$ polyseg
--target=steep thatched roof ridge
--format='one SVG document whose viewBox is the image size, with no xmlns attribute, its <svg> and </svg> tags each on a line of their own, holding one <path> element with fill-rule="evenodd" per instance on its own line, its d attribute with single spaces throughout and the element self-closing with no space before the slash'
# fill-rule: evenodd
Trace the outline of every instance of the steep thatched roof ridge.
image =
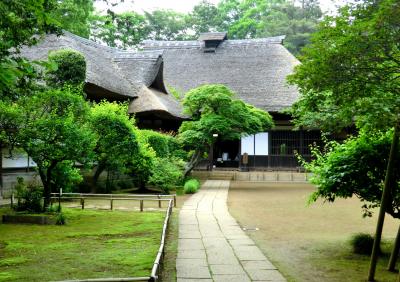
<svg viewBox="0 0 400 282">
<path fill-rule="evenodd" d="M 294 67 L 300 62 L 281 44 L 285 36 L 239 40 L 225 40 L 216 48 L 215 53 L 204 53 L 202 42 L 196 41 L 147 41 L 143 42 L 143 50 L 154 50 L 159 49 L 164 50 L 163 56 L 164 60 L 164 81 L 182 93 L 204 84 L 224 84 L 233 90 L 243 101 L 270 112 L 277 112 L 291 106 L 298 98 L 299 94 L 296 87 L 288 86 L 286 80 L 287 75 L 292 74 Z"/>
<path fill-rule="evenodd" d="M 136 91 L 141 87 L 138 85 L 133 85 L 126 80 L 121 72 L 113 62 L 112 59 L 116 50 L 113 48 L 107 47 L 86 39 L 81 38 L 65 31 L 63 35 L 59 36 L 52 34 L 46 35 L 37 45 L 30 47 L 24 47 L 21 51 L 21 56 L 25 57 L 32 60 L 46 60 L 50 52 L 53 51 L 63 49 L 70 49 L 75 50 L 83 54 L 85 58 L 87 66 L 86 75 L 86 82 L 89 84 L 94 86 L 93 91 L 96 87 L 99 89 L 104 89 L 109 92 L 108 96 L 118 98 L 137 97 Z"/>
<path fill-rule="evenodd" d="M 164 112 L 163 116 L 171 118 L 177 117 L 180 118 L 185 119 L 189 118 L 182 113 L 182 108 L 178 100 L 171 95 L 166 95 L 162 92 L 154 88 L 145 88 L 145 86 L 142 90 L 142 95 L 132 101 L 129 106 L 128 111 L 130 113 L 136 113 L 159 112 Z"/>
<path fill-rule="evenodd" d="M 147 40 L 143 40 L 141 47 L 145 50 L 156 50 L 179 49 L 201 49 L 205 43 L 201 40 L 181 41 L 169 41 Z M 256 46 L 256 45 L 261 46 L 265 46 L 271 44 L 281 44 L 286 36 L 282 35 L 280 36 L 271 37 L 265 38 L 249 39 L 231 40 L 225 40 L 220 44 L 218 48 L 229 47 L 242 47 L 247 45 Z"/>
<path fill-rule="evenodd" d="M 165 111 L 173 117 L 180 118 L 182 117 L 180 104 L 173 96 L 169 95 L 164 84 L 163 77 L 163 51 L 158 50 L 140 51 L 127 51 L 102 45 L 96 42 L 77 36 L 64 30 L 62 36 L 51 35 L 47 35 L 35 46 L 22 48 L 21 55 L 31 60 L 46 60 L 48 56 L 49 52 L 62 49 L 70 49 L 75 50 L 83 54 L 87 64 L 87 68 L 85 90 L 88 94 L 88 98 L 101 99 L 120 100 L 133 99 L 132 103 L 135 105 L 135 112 L 152 111 Z M 153 97 L 157 97 L 156 102 L 153 106 L 145 101 L 154 100 Z"/>
</svg>

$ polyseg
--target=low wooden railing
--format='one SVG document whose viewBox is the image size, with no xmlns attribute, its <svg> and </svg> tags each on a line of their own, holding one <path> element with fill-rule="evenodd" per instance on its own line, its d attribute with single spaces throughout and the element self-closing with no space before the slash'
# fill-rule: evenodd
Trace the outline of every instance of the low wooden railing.
<svg viewBox="0 0 400 282">
<path fill-rule="evenodd" d="M 171 198 L 173 201 L 174 207 L 176 207 L 176 194 L 168 195 L 144 194 L 95 194 L 73 193 L 51 193 L 51 199 L 53 203 L 56 199 L 60 201 L 66 199 L 80 200 L 81 208 L 84 209 L 85 207 L 85 200 L 89 199 L 108 200 L 110 201 L 110 209 L 113 210 L 114 206 L 114 201 L 122 200 L 126 200 L 139 201 L 140 205 L 140 211 L 143 211 L 144 207 L 144 201 L 158 201 L 159 209 L 163 206 L 160 204 L 164 201 L 169 201 Z"/>
<path fill-rule="evenodd" d="M 173 206 L 176 206 L 176 195 L 150 195 L 128 194 L 133 197 L 118 197 L 124 194 L 113 194 L 112 197 L 105 197 L 105 195 L 110 196 L 110 194 L 96 194 L 96 196 L 93 194 L 66 193 L 61 195 L 57 193 L 52 193 L 52 199 L 75 199 L 88 198 L 120 200 L 128 200 L 151 201 L 158 201 L 161 208 L 161 201 L 168 201 L 168 207 L 166 211 L 166 215 L 164 220 L 159 249 L 155 258 L 150 276 L 146 277 L 137 277 L 115 278 L 97 278 L 91 279 L 69 280 L 58 281 L 61 282 L 101 282 L 134 281 L 142 281 L 155 282 L 159 281 L 159 276 L 161 271 L 161 267 L 165 252 L 166 234 L 169 222 L 172 212 Z M 166 197 L 170 197 L 170 199 L 165 199 Z M 65 195 L 70 195 L 66 198 Z M 123 195 L 127 196 L 127 194 Z"/>
</svg>

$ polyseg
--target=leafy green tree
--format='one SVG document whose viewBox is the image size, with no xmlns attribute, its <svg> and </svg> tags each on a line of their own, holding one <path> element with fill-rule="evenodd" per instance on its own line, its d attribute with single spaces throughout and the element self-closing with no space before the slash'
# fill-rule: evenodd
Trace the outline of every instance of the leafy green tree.
<svg viewBox="0 0 400 282">
<path fill-rule="evenodd" d="M 211 3 L 206 0 L 203 0 L 198 4 L 194 6 L 192 11 L 188 16 L 187 22 L 191 29 L 195 30 L 195 34 L 197 37 L 200 33 L 209 32 L 221 31 L 220 24 L 221 26 L 221 20 L 220 14 L 218 9 L 215 5 Z"/>
<path fill-rule="evenodd" d="M 47 81 L 48 85 L 55 87 L 62 87 L 66 85 L 74 86 L 78 86 L 84 82 L 86 77 L 86 64 L 85 57 L 80 53 L 76 51 L 67 49 L 64 49 L 51 52 L 48 57 L 49 62 L 55 64 L 56 68 L 47 70 Z"/>
<path fill-rule="evenodd" d="M 187 21 L 187 16 L 183 14 L 176 12 L 172 10 L 156 10 L 152 12 L 145 12 L 145 15 L 150 31 L 148 39 L 159 40 L 184 40 L 188 38 L 187 29 L 188 28 Z"/>
<path fill-rule="evenodd" d="M 27 98 L 22 102 L 23 120 L 23 124 L 19 127 L 18 138 L 19 144 L 30 156 L 37 165 L 38 172 L 44 187 L 44 208 L 48 207 L 52 191 L 55 191 L 55 184 L 58 181 L 54 179 L 54 172 L 57 167 L 61 165 L 65 166 L 67 162 L 71 165 L 76 162 L 85 163 L 91 159 L 93 150 L 95 143 L 95 137 L 85 122 L 88 117 L 89 108 L 83 97 L 71 92 L 66 89 L 62 90 L 52 89 Z"/>
<path fill-rule="evenodd" d="M 47 32 L 56 31 L 56 21 L 51 17 L 50 12 L 56 8 L 56 1 L 34 0 L 19 1 L 13 0 L 6 0 L 0 2 L 0 92 L 0 98 L 3 99 L 5 93 L 17 83 L 18 79 L 22 78 L 26 72 L 31 71 L 31 65 L 14 55 L 18 54 L 21 46 L 26 45 L 31 46 L 37 43 L 39 37 L 34 35 L 41 35 Z"/>
<path fill-rule="evenodd" d="M 271 117 L 268 113 L 249 105 L 238 99 L 235 99 L 234 93 L 224 85 L 204 85 L 189 91 L 185 96 L 183 103 L 184 112 L 191 117 L 192 120 L 183 122 L 180 128 L 178 137 L 187 148 L 194 151 L 190 160 L 187 164 L 185 170 L 185 176 L 189 173 L 198 162 L 203 154 L 214 144 L 214 139 L 213 134 L 217 134 L 223 140 L 230 140 L 239 139 L 243 136 L 267 130 L 273 126 L 273 122 Z"/>
<path fill-rule="evenodd" d="M 383 185 L 393 132 L 389 131 L 385 133 L 369 133 L 363 132 L 357 137 L 352 137 L 348 139 L 343 143 L 339 143 L 335 141 L 328 142 L 323 149 L 317 148 L 312 149 L 314 159 L 309 163 L 303 162 L 307 170 L 312 172 L 311 181 L 315 185 L 317 189 L 310 197 L 310 201 L 313 202 L 320 198 L 332 203 L 337 198 L 348 198 L 355 196 L 361 200 L 363 204 L 362 207 L 364 216 L 372 216 L 372 209 L 379 206 L 382 198 Z M 390 205 L 386 211 L 395 218 L 400 218 L 400 171 L 396 169 L 395 174 L 396 183 L 393 192 L 393 197 Z M 396 159 L 400 161 L 400 149 L 396 153 Z"/>
<path fill-rule="evenodd" d="M 115 171 L 122 172 L 126 172 L 126 167 L 137 155 L 139 150 L 137 138 L 135 132 L 135 128 L 133 120 L 128 117 L 126 105 L 122 105 L 117 103 L 104 102 L 92 106 L 90 122 L 92 130 L 97 134 L 97 140 L 95 150 L 96 155 L 95 159 L 97 163 L 96 170 L 93 177 L 93 192 L 95 192 L 97 182 L 100 175 L 105 169 L 109 172 Z M 107 190 L 109 190 L 109 183 L 107 183 Z"/>
<path fill-rule="evenodd" d="M 148 37 L 150 32 L 150 27 L 149 27 L 145 17 L 135 12 L 127 12 L 118 14 L 108 10 L 107 15 L 97 15 L 92 18 L 91 29 L 91 38 L 95 40 L 105 42 L 108 46 L 115 47 L 119 47 L 125 49 L 137 46 L 140 42 Z"/>
<path fill-rule="evenodd" d="M 174 158 L 156 158 L 154 163 L 154 167 L 151 175 L 149 178 L 149 183 L 155 185 L 161 189 L 164 194 L 169 194 L 171 189 L 175 186 L 182 182 L 183 178 L 183 171 L 185 163 L 180 159 Z"/>
<path fill-rule="evenodd" d="M 80 36 L 85 38 L 89 38 L 90 32 L 90 23 L 91 17 L 94 11 L 93 0 L 64 0 L 56 2 L 58 5 L 56 7 L 50 14 L 52 18 L 56 20 L 62 28 L 72 33 Z"/>
<path fill-rule="evenodd" d="M 133 178 L 134 182 L 139 189 L 139 192 L 143 192 L 147 190 L 146 186 L 155 168 L 156 160 L 156 153 L 154 149 L 149 145 L 148 140 L 145 133 L 143 134 L 142 130 L 137 129 L 136 134 L 138 138 L 138 142 L 139 148 L 137 156 L 135 158 L 131 159 L 127 166 L 128 174 Z"/>
<path fill-rule="evenodd" d="M 218 7 L 221 25 L 218 29 L 224 29 L 228 31 L 228 37 L 240 39 L 247 38 L 256 38 L 268 36 L 287 35 L 284 44 L 293 54 L 297 55 L 304 46 L 309 43 L 310 35 L 315 31 L 322 14 L 318 1 L 312 0 L 303 0 L 299 6 L 295 1 L 277 0 L 272 0 L 268 1 L 262 0 L 250 0 L 246 1 L 232 0 L 224 0 L 219 3 Z"/>
<path fill-rule="evenodd" d="M 399 98 L 400 84 L 398 80 L 400 63 L 398 59 L 400 55 L 398 45 L 400 38 L 399 24 L 400 2 L 393 0 L 369 1 L 341 9 L 339 15 L 334 17 L 326 17 L 322 23 L 318 32 L 312 37 L 312 44 L 304 49 L 303 64 L 298 66 L 294 75 L 290 77 L 290 81 L 298 85 L 301 93 L 300 100 L 293 106 L 293 112 L 298 124 L 321 128 L 328 131 L 332 131 L 355 124 L 357 128 L 372 131 L 380 131 L 384 132 L 394 127 L 394 131 L 390 153 L 387 163 L 386 175 L 373 251 L 371 257 L 371 265 L 368 280 L 373 282 L 375 273 L 378 250 L 385 214 L 388 210 L 389 204 L 393 199 L 393 190 L 395 186 L 394 173 L 393 169 L 396 162 L 396 151 L 398 150 L 400 102 Z"/>
</svg>

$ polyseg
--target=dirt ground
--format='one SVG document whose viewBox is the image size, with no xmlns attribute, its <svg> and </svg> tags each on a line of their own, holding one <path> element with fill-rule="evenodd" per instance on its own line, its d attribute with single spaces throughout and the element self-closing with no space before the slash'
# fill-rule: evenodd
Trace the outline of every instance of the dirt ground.
<svg viewBox="0 0 400 282">
<path fill-rule="evenodd" d="M 333 203 L 317 202 L 307 207 L 307 198 L 315 188 L 311 185 L 303 184 L 232 182 L 229 194 L 228 203 L 230 212 L 238 221 L 242 227 L 259 228 L 259 231 L 249 231 L 248 233 L 265 253 L 290 281 L 365 281 L 368 272 L 369 256 L 353 255 L 348 242 L 352 234 L 361 232 L 374 233 L 377 215 L 377 210 L 372 218 L 362 218 L 361 203 L 356 199 L 339 199 Z M 386 215 L 383 238 L 387 244 L 383 244 L 384 251 L 389 252 L 391 243 L 396 234 L 399 222 Z M 385 271 L 388 255 L 386 254 L 380 261 L 376 274 L 377 281 L 397 281 L 397 275 Z"/>
</svg>

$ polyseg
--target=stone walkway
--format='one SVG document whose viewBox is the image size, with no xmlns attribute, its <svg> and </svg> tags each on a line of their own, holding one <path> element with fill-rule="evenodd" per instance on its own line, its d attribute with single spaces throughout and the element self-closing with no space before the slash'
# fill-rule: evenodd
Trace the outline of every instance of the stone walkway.
<svg viewBox="0 0 400 282">
<path fill-rule="evenodd" d="M 208 180 L 199 191 L 186 201 L 179 214 L 179 228 L 178 253 L 176 265 L 178 282 L 203 282 L 216 281 L 242 282 L 249 281 L 287 281 L 238 225 L 235 219 L 228 213 L 227 200 L 229 185 L 229 181 L 219 180 Z"/>
</svg>

